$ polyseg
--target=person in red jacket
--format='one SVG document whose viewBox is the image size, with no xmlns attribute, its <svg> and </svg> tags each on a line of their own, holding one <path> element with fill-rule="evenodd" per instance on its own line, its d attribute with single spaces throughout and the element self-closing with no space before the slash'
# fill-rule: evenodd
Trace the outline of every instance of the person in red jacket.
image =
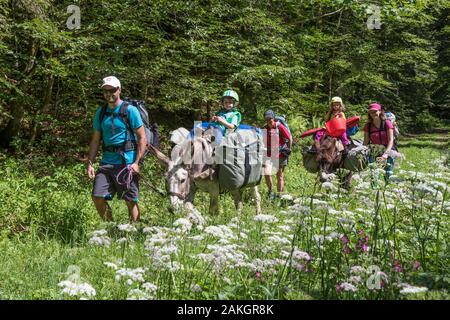
<svg viewBox="0 0 450 320">
<path fill-rule="evenodd" d="M 266 158 L 264 164 L 264 170 L 265 180 L 268 187 L 268 193 L 269 199 L 274 199 L 277 195 L 273 192 L 272 171 L 275 168 L 277 177 L 277 190 L 279 194 L 284 191 L 284 170 L 288 163 L 288 159 L 292 145 L 292 138 L 288 130 L 281 122 L 275 119 L 275 114 L 273 110 L 267 110 L 265 113 L 265 122 L 266 120 L 264 139 L 265 145 L 267 149 Z"/>
</svg>

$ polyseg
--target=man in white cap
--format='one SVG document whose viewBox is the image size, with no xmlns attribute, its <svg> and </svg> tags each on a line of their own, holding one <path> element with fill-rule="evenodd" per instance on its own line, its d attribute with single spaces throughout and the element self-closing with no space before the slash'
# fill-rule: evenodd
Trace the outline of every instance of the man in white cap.
<svg viewBox="0 0 450 320">
<path fill-rule="evenodd" d="M 91 139 L 88 157 L 87 173 L 90 180 L 95 179 L 92 194 L 92 199 L 101 218 L 109 221 L 113 220 L 111 208 L 106 201 L 111 199 L 117 194 L 118 198 L 126 201 L 131 221 L 137 221 L 141 217 L 138 205 L 139 187 L 139 163 L 145 151 L 147 142 L 142 119 L 137 108 L 120 99 L 121 83 L 115 76 L 109 76 L 103 79 L 102 88 L 106 104 L 98 108 L 93 123 L 94 132 Z M 103 141 L 103 155 L 96 173 L 93 166 L 101 141 Z"/>
</svg>

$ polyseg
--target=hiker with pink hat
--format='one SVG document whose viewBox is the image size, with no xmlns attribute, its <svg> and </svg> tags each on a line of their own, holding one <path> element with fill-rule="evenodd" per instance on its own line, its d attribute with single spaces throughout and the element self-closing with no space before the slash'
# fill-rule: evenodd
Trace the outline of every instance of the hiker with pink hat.
<svg viewBox="0 0 450 320">
<path fill-rule="evenodd" d="M 368 108 L 368 121 L 364 127 L 364 145 L 382 145 L 385 149 L 383 153 L 378 154 L 369 157 L 369 162 L 380 161 L 386 161 L 385 170 L 386 171 L 385 180 L 387 181 L 393 173 L 394 163 L 394 157 L 391 156 L 395 150 L 394 143 L 394 127 L 390 121 L 388 120 L 382 107 L 379 103 L 371 103 Z"/>
</svg>

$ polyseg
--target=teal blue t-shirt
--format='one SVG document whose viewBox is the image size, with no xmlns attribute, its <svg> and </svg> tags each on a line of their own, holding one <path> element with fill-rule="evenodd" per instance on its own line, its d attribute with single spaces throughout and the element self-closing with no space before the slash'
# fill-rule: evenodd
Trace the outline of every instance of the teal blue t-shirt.
<svg viewBox="0 0 450 320">
<path fill-rule="evenodd" d="M 126 134 L 126 125 L 122 118 L 118 115 L 123 101 L 112 111 L 118 116 L 114 116 L 106 114 L 101 124 L 100 123 L 100 115 L 102 107 L 99 107 L 96 112 L 93 124 L 94 130 L 101 132 L 103 141 L 106 146 L 121 145 L 125 142 Z M 128 140 L 135 140 L 135 130 L 142 126 L 143 122 L 139 112 L 135 106 L 129 105 L 128 108 L 128 120 L 133 131 L 132 137 L 128 137 Z M 104 151 L 100 164 L 122 164 L 122 157 L 119 153 Z M 136 150 L 132 150 L 124 153 L 126 162 L 126 164 L 132 164 L 136 158 Z"/>
</svg>

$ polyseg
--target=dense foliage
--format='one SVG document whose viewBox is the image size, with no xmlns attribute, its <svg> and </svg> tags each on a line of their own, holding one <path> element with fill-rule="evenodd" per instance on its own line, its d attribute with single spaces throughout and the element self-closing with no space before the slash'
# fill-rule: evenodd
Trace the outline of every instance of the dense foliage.
<svg viewBox="0 0 450 320">
<path fill-rule="evenodd" d="M 264 110 L 270 106 L 289 116 L 296 130 L 306 129 L 314 118 L 322 117 L 326 111 L 329 98 L 334 95 L 342 95 L 349 114 L 363 114 L 368 101 L 380 101 L 397 114 L 403 128 L 429 129 L 437 118 L 448 119 L 449 101 L 448 33 L 449 6 L 447 1 L 409 0 L 383 0 L 379 2 L 380 29 L 368 28 L 368 23 L 376 10 L 366 1 L 341 0 L 311 1 L 287 0 L 201 0 L 189 1 L 75 0 L 67 1 L 45 0 L 0 0 L 0 142 L 7 147 L 42 146 L 52 153 L 86 153 L 93 113 L 101 97 L 99 87 L 102 76 L 114 74 L 122 80 L 125 95 L 146 100 L 156 120 L 167 130 L 182 125 L 188 126 L 196 119 L 205 119 L 218 108 L 217 102 L 220 94 L 225 88 L 234 87 L 242 97 L 241 108 L 245 123 L 260 124 Z M 80 29 L 69 30 L 66 23 L 71 13 L 67 13 L 67 7 L 72 4 L 79 6 L 81 13 Z"/>
</svg>

